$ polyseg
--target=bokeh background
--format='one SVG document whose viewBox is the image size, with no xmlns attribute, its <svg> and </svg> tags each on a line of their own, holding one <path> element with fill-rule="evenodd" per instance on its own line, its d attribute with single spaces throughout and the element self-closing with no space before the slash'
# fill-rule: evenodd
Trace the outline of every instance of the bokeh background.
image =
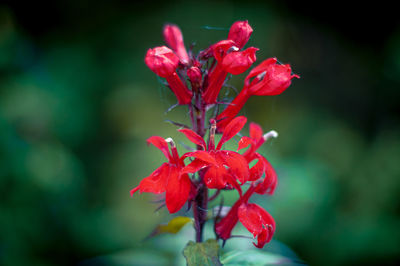
<svg viewBox="0 0 400 266">
<path fill-rule="evenodd" d="M 147 136 L 158 135 L 184 141 L 173 125 L 163 122 L 167 119 L 188 122 L 188 113 L 182 106 L 165 113 L 175 101 L 169 90 L 162 86 L 143 61 L 146 49 L 163 44 L 161 29 L 165 22 L 176 23 L 182 28 L 187 46 L 194 42 L 194 52 L 227 37 L 228 30 L 233 21 L 247 19 L 254 29 L 249 45 L 259 47 L 258 61 L 275 55 L 280 61 L 291 64 L 295 72 L 302 76 L 284 94 L 273 97 L 252 97 L 243 112 L 266 130 L 276 129 L 281 135 L 261 149 L 279 172 L 279 186 L 274 197 L 256 197 L 255 201 L 264 206 L 276 218 L 277 230 L 272 246 L 287 245 L 305 263 L 313 265 L 394 265 L 400 261 L 400 128 L 399 124 L 400 68 L 400 30 L 395 9 L 385 2 L 352 6 L 348 2 L 260 1 L 172 1 L 135 3 L 127 1 L 64 1 L 3 1 L 0 5 L 0 265 L 163 265 L 177 265 L 187 234 L 143 241 L 157 224 L 166 222 L 171 218 L 164 209 L 154 212 L 158 205 L 149 194 L 129 198 L 129 190 L 164 160 L 162 153 L 145 143 Z M 229 83 L 240 89 L 244 74 Z M 233 202 L 235 196 L 225 195 L 225 203 Z"/>
</svg>

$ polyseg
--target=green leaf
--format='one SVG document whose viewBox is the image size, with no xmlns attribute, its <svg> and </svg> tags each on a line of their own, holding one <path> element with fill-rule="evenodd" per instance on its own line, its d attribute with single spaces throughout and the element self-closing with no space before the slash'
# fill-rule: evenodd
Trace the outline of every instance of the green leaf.
<svg viewBox="0 0 400 266">
<path fill-rule="evenodd" d="M 219 259 L 219 245 L 217 241 L 213 239 L 210 239 L 205 242 L 197 243 L 190 241 L 183 250 L 183 254 L 186 259 L 188 266 L 207 265 L 222 265 Z"/>
</svg>

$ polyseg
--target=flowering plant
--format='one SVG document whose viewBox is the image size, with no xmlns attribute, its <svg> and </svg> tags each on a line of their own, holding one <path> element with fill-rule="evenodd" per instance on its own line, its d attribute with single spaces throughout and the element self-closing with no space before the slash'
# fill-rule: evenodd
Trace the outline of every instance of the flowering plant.
<svg viewBox="0 0 400 266">
<path fill-rule="evenodd" d="M 237 202 L 224 215 L 220 208 L 218 214 L 213 217 L 216 239 L 228 240 L 235 225 L 240 221 L 256 239 L 255 246 L 261 248 L 272 239 L 275 229 L 275 221 L 269 213 L 257 204 L 248 202 L 254 193 L 272 195 L 277 185 L 277 174 L 267 159 L 256 150 L 271 137 L 277 137 L 277 133 L 273 131 L 265 133 L 257 123 L 250 123 L 248 136 L 241 137 L 237 151 L 223 149 L 224 144 L 238 134 L 247 122 L 247 118 L 238 114 L 251 95 L 278 95 L 288 88 L 293 78 L 300 78 L 293 74 L 290 65 L 279 64 L 276 58 L 270 58 L 265 60 L 251 70 L 245 79 L 243 89 L 221 113 L 216 115 L 207 113 L 211 108 L 220 104 L 218 97 L 229 75 L 239 75 L 249 69 L 256 60 L 257 47 L 244 48 L 253 31 L 247 21 L 237 21 L 231 26 L 227 39 L 218 42 L 196 54 L 186 50 L 180 29 L 174 25 L 165 25 L 163 32 L 167 46 L 162 46 L 149 49 L 145 57 L 145 64 L 157 75 L 165 79 L 169 87 L 176 97 L 179 105 L 186 105 L 189 110 L 192 126 L 185 126 L 178 130 L 196 146 L 194 150 L 180 155 L 174 141 L 170 138 L 165 139 L 158 136 L 151 137 L 146 141 L 161 150 L 167 160 L 152 173 L 141 181 L 138 186 L 131 190 L 131 195 L 138 191 L 158 194 L 165 193 L 165 205 L 170 213 L 177 213 L 186 203 L 193 211 L 193 217 L 196 234 L 196 242 L 203 242 L 203 232 L 207 217 L 208 204 L 223 190 L 236 190 L 238 194 Z M 217 190 L 213 196 L 209 197 L 209 189 Z M 223 134 L 217 144 L 215 139 L 218 133 Z M 243 189 L 245 183 L 248 188 L 244 193 Z M 208 130 L 208 140 L 204 139 Z"/>
</svg>

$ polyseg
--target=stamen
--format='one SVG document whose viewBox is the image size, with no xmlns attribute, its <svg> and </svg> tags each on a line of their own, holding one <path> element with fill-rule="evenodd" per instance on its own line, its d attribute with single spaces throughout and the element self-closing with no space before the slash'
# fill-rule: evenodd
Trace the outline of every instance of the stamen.
<svg viewBox="0 0 400 266">
<path fill-rule="evenodd" d="M 183 163 L 179 160 L 179 157 L 178 152 L 176 146 L 176 145 L 172 138 L 170 138 L 170 137 L 164 140 L 168 143 L 169 143 L 170 147 L 171 147 L 172 157 L 175 164 L 180 165 L 183 167 L 181 164 Z"/>
<path fill-rule="evenodd" d="M 232 46 L 232 47 L 228 49 L 227 53 L 234 52 L 236 52 L 240 50 L 238 47 L 234 46 Z"/>
<path fill-rule="evenodd" d="M 169 146 L 173 147 L 171 148 L 176 147 L 175 143 L 172 138 L 168 137 L 170 138 L 166 138 L 165 141 L 171 145 Z"/>
<path fill-rule="evenodd" d="M 258 75 L 257 74 L 257 79 L 260 80 L 262 80 L 266 74 L 266 71 L 263 72 Z"/>
<path fill-rule="evenodd" d="M 266 141 L 271 138 L 276 138 L 278 137 L 278 133 L 274 130 L 272 130 L 263 135 L 264 140 Z"/>
<path fill-rule="evenodd" d="M 210 126 L 209 142 L 208 149 L 210 150 L 214 150 L 215 146 L 215 136 L 217 125 L 216 126 L 216 121 L 215 119 L 211 119 L 210 121 L 211 127 Z"/>
</svg>

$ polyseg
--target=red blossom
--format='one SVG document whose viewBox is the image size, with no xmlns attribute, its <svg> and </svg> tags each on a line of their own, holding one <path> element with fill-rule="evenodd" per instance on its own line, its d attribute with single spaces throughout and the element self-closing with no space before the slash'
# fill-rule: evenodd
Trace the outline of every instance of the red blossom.
<svg viewBox="0 0 400 266">
<path fill-rule="evenodd" d="M 252 29 L 247 21 L 238 21 L 232 25 L 228 36 L 228 40 L 221 41 L 211 46 L 212 53 L 217 61 L 217 63 L 213 70 L 209 73 L 208 80 L 208 84 L 206 87 L 202 96 L 204 100 L 207 104 L 212 104 L 216 103 L 218 95 L 224 83 L 228 73 L 235 75 L 238 75 L 244 72 L 255 62 L 256 58 L 255 53 L 259 48 L 251 47 L 243 51 L 240 51 L 247 42 L 252 32 Z"/>
<path fill-rule="evenodd" d="M 222 189 L 233 188 L 237 189 L 241 194 L 241 189 L 236 180 L 237 180 L 243 184 L 249 179 L 249 170 L 247 162 L 245 158 L 237 152 L 226 150 L 221 150 L 223 144 L 236 135 L 243 127 L 247 120 L 244 116 L 238 117 L 231 122 L 222 136 L 216 148 L 215 147 L 214 139 L 215 129 L 215 121 L 212 121 L 212 128 L 210 131 L 210 140 L 208 146 L 207 151 L 196 151 L 184 154 L 185 157 L 192 157 L 196 159 L 184 168 L 183 172 L 188 173 L 193 173 L 198 171 L 203 168 L 207 168 L 204 174 L 204 181 L 208 188 Z M 187 136 L 189 140 L 199 146 L 204 147 L 205 143 L 197 133 L 187 129 L 179 130 Z"/>
<path fill-rule="evenodd" d="M 257 248 L 261 248 L 272 239 L 275 229 L 275 222 L 271 215 L 259 206 L 248 202 L 249 199 L 256 190 L 255 186 L 251 185 L 250 187 L 243 196 L 239 198 L 229 211 L 226 216 L 216 223 L 214 228 L 216 233 L 221 239 L 226 240 L 230 238 L 233 229 L 239 220 L 257 240 L 257 244 L 253 243 Z"/>
<path fill-rule="evenodd" d="M 149 176 L 143 179 L 138 186 L 131 190 L 131 197 L 137 190 L 141 193 L 146 192 L 158 194 L 166 192 L 165 199 L 167 208 L 171 214 L 180 210 L 187 201 L 191 190 L 191 182 L 187 174 L 181 172 L 184 166 L 183 158 L 180 158 L 177 152 L 175 145 L 171 141 L 171 153 L 169 150 L 168 144 L 166 140 L 157 136 L 153 136 L 148 139 L 147 142 L 154 145 L 161 150 L 168 160 L 168 162 L 164 163 Z"/>
<path fill-rule="evenodd" d="M 255 123 L 250 123 L 250 137 L 243 136 L 238 144 L 238 150 L 248 147 L 246 151 L 243 155 L 249 163 L 257 159 L 257 163 L 250 169 L 250 181 L 257 181 L 262 177 L 262 173 L 266 175 L 263 181 L 258 183 L 256 190 L 257 193 L 262 194 L 268 193 L 269 194 L 273 194 L 277 185 L 277 175 L 275 171 L 267 159 L 256 151 L 267 140 L 272 137 L 277 137 L 278 134 L 274 131 L 271 131 L 265 134 L 263 132 L 261 126 Z"/>
<path fill-rule="evenodd" d="M 186 86 L 182 81 L 176 72 L 179 62 L 179 58 L 174 54 L 172 50 L 165 46 L 157 47 L 148 50 L 145 58 L 145 62 L 148 67 L 156 74 L 161 77 L 166 78 L 170 88 L 174 93 L 178 100 L 178 103 L 183 105 L 190 103 L 192 98 L 192 93 Z"/>
<path fill-rule="evenodd" d="M 245 85 L 248 89 L 249 93 L 253 95 L 265 96 L 269 96 L 281 94 L 285 90 L 289 87 L 291 83 L 291 79 L 296 78 L 301 78 L 297 75 L 292 73 L 291 68 L 289 64 L 277 64 L 277 58 L 271 58 L 264 61 L 259 65 L 250 71 L 249 75 L 245 78 Z M 251 78 L 255 78 L 252 81 Z"/>
<path fill-rule="evenodd" d="M 232 102 L 221 114 L 217 116 L 217 120 L 219 120 L 218 127 L 222 131 L 229 122 L 237 115 L 251 95 L 266 96 L 271 96 L 280 94 L 289 87 L 293 78 L 299 78 L 299 76 L 292 73 L 291 67 L 287 64 L 285 65 L 277 64 L 277 58 L 269 58 L 250 71 L 250 72 L 246 78 L 244 87 L 240 93 L 235 98 Z"/>
<path fill-rule="evenodd" d="M 238 209 L 238 214 L 239 220 L 250 233 L 252 233 L 255 238 L 257 238 L 257 244 L 253 243 L 257 248 L 261 248 L 270 241 L 275 231 L 275 222 L 271 215 L 257 204 L 247 203 L 242 203 Z"/>
</svg>

